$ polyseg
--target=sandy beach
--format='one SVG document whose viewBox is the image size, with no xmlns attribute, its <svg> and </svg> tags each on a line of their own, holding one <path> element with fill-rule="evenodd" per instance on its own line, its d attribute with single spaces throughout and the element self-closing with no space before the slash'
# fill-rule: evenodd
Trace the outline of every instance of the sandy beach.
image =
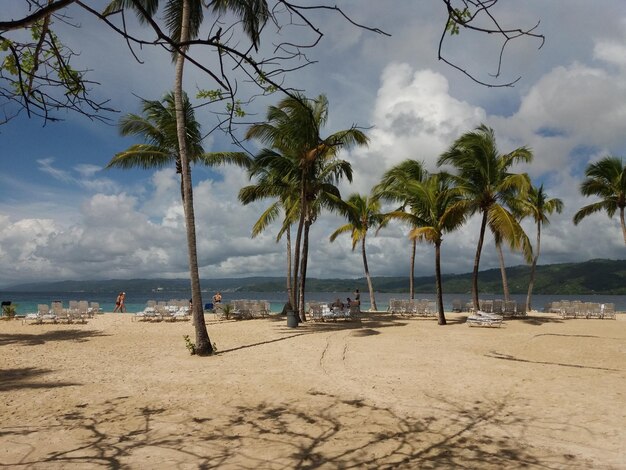
<svg viewBox="0 0 626 470">
<path fill-rule="evenodd" d="M 408 319 L 366 312 L 360 322 L 311 323 L 288 329 L 284 318 L 217 322 L 207 315 L 209 334 L 219 353 L 208 359 L 189 355 L 182 335 L 195 336 L 190 322 L 168 323 L 132 322 L 131 315 L 103 314 L 85 324 L 28 325 L 18 321 L 0 321 L 1 378 L 0 383 L 0 466 L 14 469 L 107 468 L 115 469 L 172 468 L 180 469 L 401 468 L 457 468 L 626 469 L 626 319 L 622 313 L 616 320 L 563 319 L 543 313 L 506 321 L 501 328 L 468 327 L 462 314 L 447 314 L 451 324 L 440 328 L 433 319 Z"/>
</svg>

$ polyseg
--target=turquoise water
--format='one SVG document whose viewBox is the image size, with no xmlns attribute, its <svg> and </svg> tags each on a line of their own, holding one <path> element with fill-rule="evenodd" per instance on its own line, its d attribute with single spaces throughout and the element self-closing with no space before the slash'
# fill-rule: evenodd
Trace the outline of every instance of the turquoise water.
<svg viewBox="0 0 626 470">
<path fill-rule="evenodd" d="M 38 304 L 49 304 L 53 301 L 60 300 L 66 308 L 71 300 L 85 300 L 99 303 L 102 310 L 106 312 L 114 311 L 116 293 L 74 292 L 20 292 L 0 291 L 0 301 L 10 301 L 17 306 L 17 315 L 36 312 Z M 617 311 L 626 311 L 626 295 L 581 295 L 577 296 L 549 295 L 535 295 L 533 299 L 533 307 L 538 310 L 542 310 L 547 303 L 561 300 L 576 300 L 606 303 L 614 303 Z M 128 313 L 135 313 L 144 310 L 147 300 L 166 301 L 173 299 L 190 299 L 190 292 L 135 292 L 127 291 L 127 301 L 126 305 Z M 266 300 L 270 302 L 272 312 L 280 312 L 287 298 L 284 292 L 269 293 L 265 292 L 258 293 L 252 292 L 222 292 L 224 302 L 240 299 Z M 353 298 L 352 292 L 311 292 L 306 295 L 306 301 L 326 301 L 330 303 L 339 297 L 343 302 L 348 297 Z M 408 299 L 408 293 L 376 293 L 375 297 L 378 310 L 387 310 L 390 299 Z M 472 297 L 467 294 L 445 294 L 444 299 L 444 310 L 451 311 L 453 300 L 458 299 L 469 301 Z M 361 292 L 361 310 L 368 310 L 371 306 L 368 292 Z M 419 294 L 414 295 L 416 299 L 424 299 L 435 300 L 435 294 Z M 521 302 L 525 302 L 526 295 L 511 295 L 512 299 Z M 212 293 L 203 293 L 203 303 L 211 302 Z M 487 299 L 502 298 L 502 296 L 486 295 L 481 295 L 481 299 Z"/>
</svg>

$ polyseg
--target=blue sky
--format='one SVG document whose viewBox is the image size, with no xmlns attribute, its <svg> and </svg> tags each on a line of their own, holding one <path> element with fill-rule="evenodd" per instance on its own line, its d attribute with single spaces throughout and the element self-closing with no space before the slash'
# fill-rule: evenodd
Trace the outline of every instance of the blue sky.
<svg viewBox="0 0 626 470">
<path fill-rule="evenodd" d="M 352 27 L 336 15 L 321 15 L 319 24 L 325 35 L 318 47 L 308 53 L 315 64 L 289 77 L 290 83 L 312 96 L 325 93 L 331 105 L 327 133 L 356 124 L 368 128 L 370 147 L 344 153 L 355 169 L 353 185 L 343 184 L 341 193 L 368 192 L 385 170 L 407 158 L 415 158 L 434 171 L 437 157 L 455 138 L 482 123 L 494 128 L 502 152 L 527 144 L 535 154 L 533 164 L 520 166 L 536 184 L 543 183 L 550 196 L 562 198 L 566 208 L 543 230 L 541 264 L 603 258 L 626 259 L 618 218 L 609 219 L 605 214 L 590 217 L 576 227 L 571 222 L 574 211 L 591 202 L 577 192 L 585 166 L 608 154 L 626 157 L 626 9 L 622 0 L 604 0 L 601 8 L 585 0 L 566 0 L 517 2 L 501 0 L 497 12 L 505 25 L 530 26 L 540 21 L 538 31 L 547 37 L 541 50 L 538 41 L 525 38 L 511 43 L 504 56 L 502 81 L 522 77 L 513 88 L 488 88 L 477 84 L 437 59 L 437 48 L 444 12 L 439 2 L 351 0 L 340 3 L 358 22 L 378 27 L 393 35 L 385 37 Z M 0 127 L 0 285 L 43 280 L 186 276 L 187 256 L 178 181 L 172 168 L 158 171 L 103 170 L 114 154 L 135 142 L 118 136 L 116 125 L 119 116 L 139 110 L 139 98 L 158 99 L 171 88 L 173 69 L 168 55 L 157 50 L 140 50 L 143 66 L 136 63 L 122 40 L 101 24 L 72 10 L 82 28 L 61 28 L 63 40 L 80 53 L 75 65 L 90 69 L 90 77 L 102 84 L 93 90 L 97 97 L 109 99 L 120 114 L 111 114 L 109 125 L 74 115 L 66 115 L 63 122 L 46 124 L 23 115 Z M 275 243 L 276 226 L 255 239 L 250 239 L 251 226 L 267 203 L 243 207 L 237 201 L 237 191 L 248 182 L 245 174 L 236 168 L 193 169 L 201 277 L 208 278 L 285 274 L 284 243 Z M 343 221 L 328 214 L 314 224 L 308 273 L 316 277 L 360 277 L 363 273 L 360 252 L 352 252 L 348 235 L 330 244 L 328 237 Z M 407 275 L 409 248 L 406 228 L 397 224 L 367 240 L 372 275 Z M 496 67 L 499 43 L 490 38 L 463 33 L 446 42 L 446 54 L 481 79 L 488 80 Z M 471 271 L 479 224 L 473 218 L 460 232 L 447 236 L 441 249 L 444 274 Z M 419 245 L 416 273 L 433 274 L 433 251 L 430 245 Z M 205 139 L 205 150 L 233 150 L 228 138 L 216 133 Z M 210 88 L 201 72 L 187 68 L 186 89 Z M 480 269 L 497 267 L 497 257 L 491 240 L 486 241 Z M 247 111 L 256 118 L 281 97 L 275 96 L 256 101 Z M 212 128 L 212 115 L 200 108 L 197 115 L 205 130 Z M 524 263 L 517 253 L 505 253 L 508 265 Z M 11 4 L 2 19 L 19 13 L 17 4 Z M 269 32 L 261 41 L 269 47 L 275 39 Z M 524 226 L 534 241 L 534 227 L 529 223 Z"/>
</svg>

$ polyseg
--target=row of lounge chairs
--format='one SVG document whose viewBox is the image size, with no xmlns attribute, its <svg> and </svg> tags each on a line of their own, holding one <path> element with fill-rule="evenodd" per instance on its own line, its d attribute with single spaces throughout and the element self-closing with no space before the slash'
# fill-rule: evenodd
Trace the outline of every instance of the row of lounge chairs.
<svg viewBox="0 0 626 470">
<path fill-rule="evenodd" d="M 324 302 L 309 302 L 305 307 L 305 311 L 308 318 L 312 321 L 337 321 L 338 319 L 347 320 L 357 319 L 360 312 L 360 304 L 357 302 L 353 302 L 347 307 L 336 307 Z"/>
<path fill-rule="evenodd" d="M 48 323 L 86 323 L 88 319 L 101 312 L 100 306 L 98 302 L 89 302 L 85 300 L 77 301 L 71 299 L 67 308 L 64 307 L 62 301 L 52 301 L 51 305 L 43 304 L 38 304 L 37 312 L 33 313 L 27 313 L 23 318 L 23 323 L 39 324 Z"/>
<path fill-rule="evenodd" d="M 227 303 L 216 303 L 212 305 L 211 311 L 216 314 L 218 320 L 232 319 L 241 320 L 246 319 L 265 318 L 271 314 L 271 305 L 269 301 L 263 300 L 238 299 Z"/>
<path fill-rule="evenodd" d="M 428 299 L 414 300 L 394 299 L 390 299 L 388 308 L 388 312 L 397 315 L 411 317 L 435 317 L 437 314 L 437 302 Z"/>
<path fill-rule="evenodd" d="M 497 315 L 501 315 L 509 317 L 522 316 L 526 316 L 527 311 L 525 302 L 507 301 L 500 299 L 494 299 L 492 300 L 479 300 L 479 310 L 485 313 L 492 313 Z M 473 301 L 466 302 L 459 299 L 454 299 L 452 305 L 452 312 L 473 312 Z"/>
<path fill-rule="evenodd" d="M 246 319 L 262 318 L 266 317 L 271 313 L 270 302 L 266 300 L 250 300 L 246 299 L 244 300 L 234 300 L 231 302 L 232 306 L 232 314 L 235 318 Z M 219 313 L 219 306 L 218 311 Z"/>
<path fill-rule="evenodd" d="M 140 321 L 148 321 L 155 322 L 168 321 L 172 322 L 180 320 L 185 321 L 191 319 L 191 312 L 188 300 L 182 299 L 172 299 L 168 301 L 162 301 L 148 300 L 143 311 L 138 312 L 134 315 L 133 320 Z"/>
<path fill-rule="evenodd" d="M 544 309 L 544 311 L 558 314 L 563 318 L 581 318 L 612 319 L 616 318 L 615 306 L 614 303 L 603 303 L 562 300 L 549 303 Z"/>
</svg>

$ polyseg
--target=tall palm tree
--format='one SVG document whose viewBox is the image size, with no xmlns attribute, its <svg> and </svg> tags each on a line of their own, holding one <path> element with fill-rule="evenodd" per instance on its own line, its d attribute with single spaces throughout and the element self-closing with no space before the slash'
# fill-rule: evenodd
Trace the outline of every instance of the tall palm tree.
<svg viewBox="0 0 626 470">
<path fill-rule="evenodd" d="M 406 190 L 412 183 L 424 181 L 429 174 L 423 167 L 422 163 L 412 159 L 408 159 L 389 169 L 383 176 L 380 183 L 374 187 L 373 192 L 374 196 L 401 204 L 401 207 L 409 207 L 412 195 Z M 414 275 L 415 271 L 416 239 L 412 237 L 411 242 L 410 271 L 409 276 L 409 293 L 410 299 L 414 299 Z M 413 220 L 409 218 L 409 223 Z"/>
<path fill-rule="evenodd" d="M 588 165 L 585 172 L 586 179 L 581 183 L 580 190 L 584 196 L 598 196 L 601 200 L 583 207 L 574 215 L 573 221 L 576 226 L 582 219 L 596 212 L 606 211 L 607 215 L 612 218 L 615 212 L 619 210 L 620 222 L 624 240 L 626 244 L 626 226 L 624 212 L 626 205 L 626 167 L 621 158 L 612 156 L 607 156 L 599 161 Z"/>
<path fill-rule="evenodd" d="M 408 221 L 413 228 L 408 235 L 412 240 L 431 242 L 435 248 L 435 259 L 436 289 L 438 312 L 438 325 L 445 325 L 446 321 L 444 312 L 441 267 L 440 263 L 443 235 L 457 229 L 465 222 L 467 211 L 462 199 L 462 195 L 452 184 L 452 178 L 446 173 L 428 175 L 423 181 L 412 181 L 407 184 L 405 190 L 406 194 L 410 196 L 410 208 L 408 212 L 403 210 L 395 211 L 387 214 L 388 217 Z"/>
<path fill-rule="evenodd" d="M 384 217 L 380 210 L 380 201 L 376 198 L 355 193 L 352 193 L 343 204 L 338 205 L 338 210 L 347 218 L 348 222 L 335 230 L 330 236 L 330 241 L 333 242 L 341 233 L 351 233 L 352 239 L 352 250 L 354 250 L 360 241 L 364 270 L 368 285 L 371 307 L 375 312 L 377 309 L 373 285 L 368 266 L 366 251 L 366 239 L 368 230 L 380 227 L 384 222 Z"/>
<path fill-rule="evenodd" d="M 529 162 L 533 159 L 531 151 L 525 147 L 518 148 L 507 154 L 500 154 L 497 148 L 494 131 L 483 124 L 473 131 L 462 134 L 439 159 L 438 165 L 450 164 L 458 171 L 453 177 L 455 186 L 462 192 L 469 215 L 478 213 L 482 215 L 478 243 L 474 260 L 472 294 L 472 298 L 475 310 L 479 308 L 478 293 L 478 275 L 480 259 L 487 224 L 495 228 L 507 239 L 515 239 L 514 233 L 522 229 L 516 218 L 504 205 L 513 192 L 522 193 L 531 185 L 527 174 L 515 174 L 509 172 L 510 167 L 517 162 Z"/>
<path fill-rule="evenodd" d="M 175 45 L 172 50 L 175 65 L 174 96 L 176 115 L 176 127 L 182 172 L 183 200 L 186 228 L 194 323 L 195 327 L 196 351 L 198 355 L 209 355 L 213 353 L 213 348 L 208 336 L 205 324 L 198 267 L 195 222 L 190 164 L 185 135 L 186 125 L 184 118 L 183 74 L 188 41 L 198 36 L 203 17 L 204 3 L 200 0 L 165 0 L 164 15 L 170 37 Z M 231 12 L 240 19 L 244 31 L 251 41 L 254 48 L 258 47 L 261 29 L 270 15 L 266 0 L 214 0 L 208 6 L 216 15 Z M 138 14 L 140 21 L 147 22 L 156 14 L 159 6 L 159 0 L 112 0 L 105 10 L 105 14 L 122 8 L 134 9 Z"/>
<path fill-rule="evenodd" d="M 175 99 L 173 93 L 168 93 L 162 101 L 144 100 L 142 105 L 143 115 L 130 114 L 122 118 L 119 125 L 120 133 L 126 136 L 130 135 L 142 138 L 145 143 L 135 144 L 126 150 L 116 154 L 106 168 L 162 168 L 168 165 L 174 165 L 181 176 L 181 196 L 184 206 L 191 196 L 191 191 L 187 192 L 184 187 L 183 168 L 178 137 Z M 194 110 L 185 93 L 183 99 L 183 121 L 186 125 L 185 134 L 185 143 L 190 162 L 211 166 L 232 163 L 245 167 L 249 166 L 249 159 L 245 154 L 233 152 L 205 153 L 202 144 L 201 128 L 195 117 Z M 192 295 L 193 314 L 196 331 L 196 345 L 198 354 L 212 354 L 212 347 L 206 327 L 202 305 L 196 309 L 196 302 L 201 302 L 201 297 L 195 300 Z M 195 224 L 194 226 L 194 244 L 195 248 Z M 186 219 L 187 228 L 190 224 Z M 189 230 L 187 230 L 189 243 Z"/>
<path fill-rule="evenodd" d="M 320 130 L 328 120 L 328 102 L 325 96 L 321 95 L 311 101 L 299 93 L 285 98 L 276 106 L 271 106 L 268 110 L 265 122 L 251 126 L 245 137 L 258 139 L 280 152 L 283 157 L 291 160 L 291 164 L 284 164 L 284 168 L 291 168 L 284 174 L 298 187 L 300 208 L 294 260 L 294 288 L 298 287 L 297 303 L 300 316 L 304 321 L 304 299 L 310 227 L 323 207 L 333 203 L 333 199 L 325 197 L 329 194 L 339 198 L 339 192 L 335 185 L 344 177 L 352 182 L 352 169 L 349 162 L 337 158 L 338 152 L 356 145 L 366 145 L 368 140 L 363 132 L 355 128 L 340 131 L 324 138 L 320 137 Z"/>
<path fill-rule="evenodd" d="M 537 230 L 536 243 L 532 260 L 526 304 L 527 310 L 532 310 L 531 301 L 535 278 L 535 272 L 538 259 L 540 254 L 541 240 L 541 226 L 549 224 L 548 216 L 555 212 L 561 213 L 563 208 L 563 203 L 561 199 L 557 198 L 549 198 L 544 190 L 543 185 L 538 187 L 532 186 L 527 193 L 525 198 L 519 201 L 519 210 L 523 217 L 532 217 L 537 226 Z"/>
<path fill-rule="evenodd" d="M 287 262 L 286 288 L 287 290 L 289 303 L 292 308 L 296 307 L 295 294 L 292 287 L 291 227 L 299 218 L 299 194 L 298 189 L 288 177 L 289 171 L 285 171 L 280 163 L 294 164 L 291 159 L 283 159 L 281 154 L 270 149 L 263 149 L 257 156 L 249 170 L 249 177 L 257 179 L 257 183 L 240 188 L 238 198 L 245 205 L 261 199 L 270 198 L 276 199 L 260 216 L 253 226 L 251 237 L 255 237 L 261 233 L 273 222 L 277 219 L 281 212 L 284 214 L 282 226 L 279 231 L 276 238 L 277 243 L 285 234 L 286 240 Z M 273 165 L 272 160 L 277 161 L 278 165 Z"/>
<path fill-rule="evenodd" d="M 511 250 L 521 250 L 527 262 L 531 262 L 532 258 L 532 247 L 529 239 L 527 235 L 520 225 L 514 226 L 509 230 L 502 231 L 498 225 L 490 222 L 492 220 L 488 221 L 489 227 L 493 235 L 500 266 L 502 280 L 503 292 L 505 301 L 510 301 L 510 294 L 502 245 L 506 242 Z M 516 204 L 521 197 L 525 197 L 525 193 L 521 194 L 514 189 L 505 199 L 514 216 L 518 220 L 523 216 L 515 211 Z M 498 218 L 493 219 L 498 221 Z"/>
</svg>

